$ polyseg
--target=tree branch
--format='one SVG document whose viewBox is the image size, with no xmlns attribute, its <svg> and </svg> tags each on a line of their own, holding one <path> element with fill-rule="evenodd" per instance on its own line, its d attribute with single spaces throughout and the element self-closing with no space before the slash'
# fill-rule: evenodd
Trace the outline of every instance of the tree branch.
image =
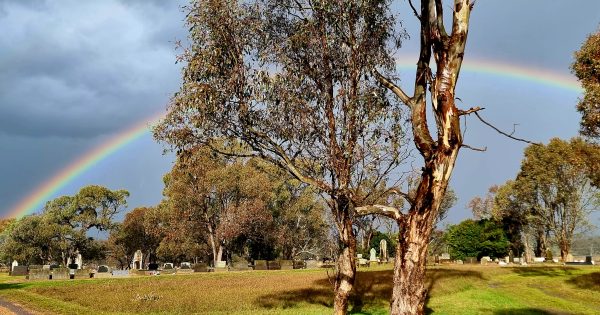
<svg viewBox="0 0 600 315">
<path fill-rule="evenodd" d="M 502 131 L 490 123 L 486 121 L 476 112 L 474 112 L 478 119 L 486 125 L 503 135 L 514 140 L 523 142 L 535 145 L 542 145 L 539 143 L 534 142 L 524 139 L 515 137 L 510 134 L 507 133 Z"/>
<path fill-rule="evenodd" d="M 469 114 L 477 112 L 478 111 L 483 110 L 486 108 L 482 108 L 477 106 L 478 107 L 473 107 L 467 110 L 458 110 L 459 115 L 461 116 L 465 115 L 469 115 Z"/>
<path fill-rule="evenodd" d="M 397 220 L 401 219 L 404 215 L 396 208 L 388 206 L 380 205 L 374 204 L 376 205 L 372 205 L 357 207 L 355 209 L 356 213 L 360 216 L 370 215 L 372 214 L 381 215 Z"/>
<path fill-rule="evenodd" d="M 410 107 L 411 107 L 412 101 L 410 97 L 398 86 L 389 80 L 381 74 L 375 69 L 373 69 L 372 72 L 373 74 L 380 83 L 390 90 L 397 96 L 398 96 L 403 103 Z"/>
<path fill-rule="evenodd" d="M 474 151 L 484 152 L 487 151 L 487 147 L 481 148 L 479 148 L 473 147 L 463 143 L 462 145 L 461 143 L 461 147 L 466 147 L 464 148 L 470 149 Z"/>
<path fill-rule="evenodd" d="M 410 6 L 413 11 L 414 15 L 416 16 L 419 21 L 421 21 L 421 16 L 418 14 L 416 9 L 413 4 L 411 0 L 408 0 Z"/>
<path fill-rule="evenodd" d="M 387 193 L 391 193 L 396 194 L 403 197 L 411 206 L 414 204 L 414 200 L 409 194 L 402 191 L 399 188 L 395 187 L 391 187 L 385 192 Z"/>
</svg>

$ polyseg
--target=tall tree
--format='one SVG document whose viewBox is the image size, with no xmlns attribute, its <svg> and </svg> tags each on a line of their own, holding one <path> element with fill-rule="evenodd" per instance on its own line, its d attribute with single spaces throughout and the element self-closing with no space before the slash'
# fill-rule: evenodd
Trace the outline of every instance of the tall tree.
<svg viewBox="0 0 600 315">
<path fill-rule="evenodd" d="M 187 17 L 190 33 L 190 46 L 180 58 L 186 63 L 183 73 L 183 85 L 170 104 L 168 115 L 155 130 L 155 136 L 182 151 L 204 144 L 225 155 L 256 156 L 288 172 L 303 183 L 313 186 L 325 195 L 337 229 L 341 246 L 336 269 L 334 310 L 345 315 L 355 276 L 356 239 L 352 229 L 354 204 L 360 204 L 354 191 L 371 191 L 363 183 L 362 178 L 375 178 L 370 182 L 377 187 L 405 156 L 402 110 L 395 106 L 390 94 L 370 73 L 375 67 L 391 72 L 394 68 L 393 52 L 400 44 L 401 35 L 389 10 L 389 2 L 384 0 L 353 1 L 267 0 L 243 1 L 196 1 L 191 3 Z M 222 142 L 242 145 L 243 150 L 232 150 Z"/>
<path fill-rule="evenodd" d="M 588 224 L 588 214 L 598 209 L 600 196 L 597 188 L 592 185 L 591 177 L 587 167 L 589 159 L 600 155 L 600 148 L 575 137 L 569 142 L 554 138 L 546 145 L 532 145 L 526 149 L 520 172 L 515 181 L 516 188 L 524 194 L 524 199 L 533 212 L 544 224 L 561 250 L 561 257 L 564 261 L 569 253 L 573 236 L 579 231 L 586 228 Z M 588 157 L 584 152 L 594 155 Z"/>
<path fill-rule="evenodd" d="M 584 96 L 577 106 L 577 110 L 582 114 L 581 125 L 581 134 L 593 138 L 600 138 L 600 30 L 591 35 L 590 34 L 579 50 L 575 54 L 575 60 L 571 67 L 573 72 L 578 78 L 584 89 Z"/>
<path fill-rule="evenodd" d="M 452 19 L 451 33 L 446 32 L 442 0 L 421 0 L 420 14 L 409 0 L 411 6 L 420 22 L 420 48 L 413 95 L 409 96 L 390 76 L 374 71 L 376 77 L 380 83 L 394 93 L 406 106 L 409 111 L 414 142 L 423 159 L 423 165 L 414 198 L 406 195 L 411 207 L 407 213 L 395 208 L 382 206 L 360 207 L 362 213 L 379 213 L 395 219 L 400 229 L 396 251 L 394 273 L 394 286 L 392 294 L 390 313 L 395 314 L 423 314 L 427 291 L 424 284 L 426 255 L 430 237 L 439 214 L 440 206 L 443 201 L 459 150 L 464 145 L 459 120 L 460 116 L 475 112 L 480 109 L 460 110 L 455 103 L 456 96 L 455 91 L 463 59 L 468 31 L 470 15 L 473 4 L 468 0 L 455 0 L 451 9 Z M 428 122 L 429 112 L 433 115 L 437 131 L 436 139 L 432 136 Z M 431 61 L 435 62 L 435 75 L 432 70 Z M 431 104 L 431 112 L 427 111 L 428 99 Z"/>
</svg>

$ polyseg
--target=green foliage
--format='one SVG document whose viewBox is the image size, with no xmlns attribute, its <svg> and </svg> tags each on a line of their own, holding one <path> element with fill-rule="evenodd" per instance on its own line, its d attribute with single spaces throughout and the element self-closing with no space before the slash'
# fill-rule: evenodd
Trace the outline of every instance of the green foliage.
<svg viewBox="0 0 600 315">
<path fill-rule="evenodd" d="M 48 263 L 54 261 L 60 261 L 65 265 L 68 258 L 75 258 L 78 252 L 86 259 L 92 259 L 102 257 L 103 245 L 87 235 L 92 228 L 101 231 L 112 230 L 115 226 L 113 218 L 126 204 L 126 199 L 130 194 L 124 190 L 112 191 L 104 187 L 92 185 L 84 187 L 74 196 L 62 196 L 48 202 L 45 207 L 43 213 L 24 217 L 14 223 L 3 232 L 4 238 L 1 251 L 4 258 L 17 259 L 21 261 L 33 263 Z"/>
<path fill-rule="evenodd" d="M 474 257 L 481 258 L 482 256 L 499 257 L 507 255 L 509 243 L 501 225 L 491 220 L 484 219 L 477 221 L 469 219 L 455 225 L 450 225 L 444 239 L 449 246 L 452 259 L 459 259 L 463 260 L 467 257 Z"/>
<path fill-rule="evenodd" d="M 573 72 L 578 78 L 584 89 L 584 96 L 577 106 L 577 110 L 582 114 L 581 125 L 581 134 L 587 136 L 595 138 L 600 138 L 600 31 L 597 31 L 596 33 L 589 35 L 587 39 L 575 54 L 575 60 L 571 67 Z"/>
</svg>

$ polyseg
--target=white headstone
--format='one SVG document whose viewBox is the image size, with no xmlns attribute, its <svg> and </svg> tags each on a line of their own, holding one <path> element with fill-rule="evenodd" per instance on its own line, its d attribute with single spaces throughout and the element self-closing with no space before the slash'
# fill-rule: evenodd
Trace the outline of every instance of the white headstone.
<svg viewBox="0 0 600 315">
<path fill-rule="evenodd" d="M 373 261 L 377 261 L 376 252 L 377 251 L 373 248 L 371 248 L 370 253 L 370 259 L 368 260 Z"/>
<path fill-rule="evenodd" d="M 141 250 L 137 250 L 134 254 L 131 268 L 134 269 L 143 269 L 143 254 Z"/>
<path fill-rule="evenodd" d="M 227 267 L 226 263 L 228 262 L 224 261 L 217 261 L 216 264 L 216 268 L 225 268 Z"/>
<path fill-rule="evenodd" d="M 78 266 L 78 269 L 82 269 L 83 262 L 82 261 L 82 255 L 80 254 L 78 254 L 75 260 L 75 262 Z"/>
<path fill-rule="evenodd" d="M 11 265 L 11 272 L 13 271 L 14 267 L 18 266 L 19 265 L 17 261 L 15 260 L 14 259 Z"/>
</svg>

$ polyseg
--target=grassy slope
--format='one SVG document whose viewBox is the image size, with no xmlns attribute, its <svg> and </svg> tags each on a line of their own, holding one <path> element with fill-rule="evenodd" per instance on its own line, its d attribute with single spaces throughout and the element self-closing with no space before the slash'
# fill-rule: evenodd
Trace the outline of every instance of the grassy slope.
<svg viewBox="0 0 600 315">
<path fill-rule="evenodd" d="M 35 282 L 15 281 L 14 277 L 0 276 L 0 296 L 46 313 L 51 312 L 62 314 L 140 313 L 149 314 L 187 314 L 191 313 L 208 314 L 326 314 L 331 312 L 332 286 L 324 270 L 296 270 L 292 271 L 268 271 L 213 273 L 173 276 L 141 277 L 125 279 L 103 279 Z M 547 267 L 504 268 L 484 266 L 453 266 L 428 269 L 428 285 L 430 289 L 430 299 L 427 304 L 428 311 L 437 314 L 600 314 L 600 267 L 577 268 Z M 391 270 L 384 268 L 372 268 L 358 274 L 357 285 L 351 303 L 351 312 L 359 314 L 387 314 L 388 297 L 391 293 Z"/>
</svg>

